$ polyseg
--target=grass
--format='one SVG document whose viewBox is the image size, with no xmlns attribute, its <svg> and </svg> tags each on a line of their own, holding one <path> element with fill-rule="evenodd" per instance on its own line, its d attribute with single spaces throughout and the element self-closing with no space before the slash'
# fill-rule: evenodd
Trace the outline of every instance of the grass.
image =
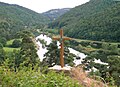
<svg viewBox="0 0 120 87">
<path fill-rule="evenodd" d="M 90 52 L 92 51 L 99 50 L 92 47 L 83 47 L 86 51 Z"/>
<path fill-rule="evenodd" d="M 88 42 L 89 43 L 88 46 L 82 46 L 82 45 L 78 48 L 81 48 L 88 52 L 95 51 L 103 48 L 98 46 L 98 47 L 99 48 L 95 47 L 90 46 L 94 44 L 91 43 L 95 42 L 93 43 L 101 44 L 101 47 L 103 43 L 107 43 L 112 45 L 116 45 L 120 44 L 120 42 L 107 42 L 99 41 L 87 40 L 79 39 L 71 38 L 74 40 L 79 43 L 86 44 Z M 120 48 L 118 48 L 119 49 L 120 51 Z M 85 43 L 82 43 L 83 42 Z"/>
<path fill-rule="evenodd" d="M 87 42 L 92 42 L 103 43 L 104 42 L 112 44 L 120 44 L 120 42 L 112 42 L 100 41 L 88 40 L 83 39 L 79 39 L 71 38 L 74 40 L 78 42 L 84 41 Z"/>
<path fill-rule="evenodd" d="M 13 50 L 20 50 L 20 48 L 14 48 L 10 47 L 15 39 L 13 39 L 8 41 L 7 42 L 5 47 L 3 47 L 3 48 L 6 53 L 13 52 Z M 18 39 L 16 40 L 21 40 L 22 42 L 22 39 Z"/>
<path fill-rule="evenodd" d="M 7 41 L 7 45 L 6 43 L 7 46 L 12 45 L 12 44 L 14 40 L 14 39 Z"/>
<path fill-rule="evenodd" d="M 20 48 L 16 48 L 4 47 L 4 49 L 3 47 L 4 51 L 8 53 L 9 52 L 13 52 L 13 50 L 20 50 Z"/>
</svg>

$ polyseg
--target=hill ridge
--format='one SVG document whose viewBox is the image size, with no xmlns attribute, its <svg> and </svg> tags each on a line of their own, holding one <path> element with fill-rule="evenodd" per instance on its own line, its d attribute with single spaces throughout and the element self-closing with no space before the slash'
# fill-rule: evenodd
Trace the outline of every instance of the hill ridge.
<svg viewBox="0 0 120 87">
<path fill-rule="evenodd" d="M 10 4 L 2 2 L 0 2 L 0 35 L 1 33 L 0 37 L 3 37 L 8 38 L 12 36 L 14 36 L 15 33 L 19 31 L 24 30 L 26 28 L 33 28 L 40 27 L 47 24 L 47 22 L 48 24 L 50 20 L 46 17 L 43 15 L 31 10 L 27 8 L 25 8 L 22 6 L 21 6 L 14 4 Z"/>
<path fill-rule="evenodd" d="M 110 41 L 120 41 L 120 40 L 116 38 L 119 38 L 118 31 L 120 34 L 119 27 L 120 23 L 118 22 L 120 18 L 119 15 L 119 13 L 120 3 L 112 0 L 108 1 L 109 0 L 93 0 L 81 5 L 76 7 L 72 9 L 61 17 L 52 23 L 48 25 L 50 26 L 48 27 L 57 28 L 64 28 L 65 30 L 65 34 L 70 37 L 83 39 L 100 40 L 105 39 L 103 40 Z M 113 26 L 110 24 L 114 24 Z M 94 1 L 94 3 L 92 2 Z"/>
</svg>

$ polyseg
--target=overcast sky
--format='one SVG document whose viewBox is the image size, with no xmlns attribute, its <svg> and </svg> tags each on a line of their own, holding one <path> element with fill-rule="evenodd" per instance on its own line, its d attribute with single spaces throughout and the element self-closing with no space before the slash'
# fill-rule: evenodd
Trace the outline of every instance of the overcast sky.
<svg viewBox="0 0 120 87">
<path fill-rule="evenodd" d="M 0 0 L 2 2 L 4 2 L 12 4 L 17 4 L 30 9 L 40 13 L 47 11 L 51 9 L 64 8 L 70 8 L 80 5 L 89 1 L 90 0 Z"/>
</svg>

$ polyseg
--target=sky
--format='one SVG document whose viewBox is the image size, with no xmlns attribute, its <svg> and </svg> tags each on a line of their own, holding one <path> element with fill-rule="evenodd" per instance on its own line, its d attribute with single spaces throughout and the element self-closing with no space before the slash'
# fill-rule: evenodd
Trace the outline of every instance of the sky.
<svg viewBox="0 0 120 87">
<path fill-rule="evenodd" d="M 90 0 L 0 0 L 0 2 L 3 2 L 11 4 L 17 4 L 24 7 L 28 8 L 39 13 L 40 13 L 53 9 L 68 8 L 72 8 L 79 5 L 83 4 L 89 1 Z"/>
</svg>

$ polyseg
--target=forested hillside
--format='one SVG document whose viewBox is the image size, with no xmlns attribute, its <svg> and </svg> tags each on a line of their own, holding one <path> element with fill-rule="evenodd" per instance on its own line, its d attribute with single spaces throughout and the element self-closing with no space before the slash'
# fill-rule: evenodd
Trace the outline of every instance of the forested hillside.
<svg viewBox="0 0 120 87">
<path fill-rule="evenodd" d="M 56 28 L 61 28 L 65 29 L 66 32 L 65 32 L 67 36 L 74 37 L 74 38 L 87 39 L 97 40 L 114 41 L 120 41 L 119 37 L 120 29 L 120 3 L 119 1 L 111 0 L 90 0 L 89 2 L 80 6 L 78 6 L 72 9 L 67 13 L 65 14 L 57 20 L 50 24 L 49 23 L 49 27 Z"/>
<path fill-rule="evenodd" d="M 43 13 L 42 14 L 46 16 L 52 21 L 56 20 L 56 19 L 64 14 L 70 10 L 70 8 L 64 8 L 62 9 L 53 9 Z"/>
<path fill-rule="evenodd" d="M 29 9 L 25 8 L 21 6 L 10 4 L 8 4 L 0 2 L 0 37 L 3 37 L 7 39 L 11 38 L 14 34 L 20 30 L 24 29 L 25 28 L 33 27 L 33 26 L 35 27 L 39 25 L 40 26 L 45 24 L 49 22 L 49 19 L 41 14 L 39 14 Z"/>
</svg>

